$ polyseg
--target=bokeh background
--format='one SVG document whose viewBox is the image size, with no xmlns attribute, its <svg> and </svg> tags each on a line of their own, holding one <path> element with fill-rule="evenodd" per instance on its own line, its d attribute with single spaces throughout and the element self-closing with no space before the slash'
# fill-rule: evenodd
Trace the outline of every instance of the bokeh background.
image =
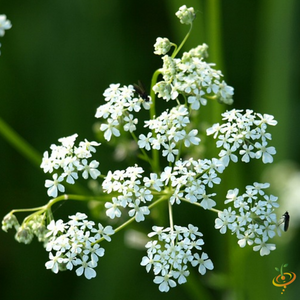
<svg viewBox="0 0 300 300">
<path fill-rule="evenodd" d="M 203 42 L 209 44 L 210 62 L 217 62 L 217 67 L 222 69 L 226 82 L 235 87 L 234 108 L 249 108 L 259 112 L 273 114 L 280 124 L 272 130 L 273 142 L 278 151 L 273 168 L 257 163 L 233 169 L 225 181 L 227 189 L 263 180 L 273 183 L 272 193 L 280 196 L 281 212 L 290 211 L 291 223 L 289 231 L 276 241 L 278 249 L 266 257 L 261 257 L 250 249 L 242 249 L 237 246 L 236 239 L 228 235 L 222 236 L 214 229 L 214 215 L 183 205 L 176 213 L 176 219 L 180 224 L 194 223 L 204 232 L 207 250 L 216 268 L 205 276 L 198 276 L 195 271 L 189 279 L 189 283 L 171 290 L 168 294 L 161 294 L 152 282 L 153 275 L 146 272 L 139 264 L 144 252 L 124 245 L 124 233 L 116 234 L 113 244 L 105 245 L 106 252 L 97 269 L 98 277 L 90 281 L 76 276 L 74 272 L 63 272 L 56 275 L 43 267 L 48 255 L 37 241 L 27 246 L 15 242 L 12 231 L 8 233 L 0 232 L 0 265 L 1 269 L 0 296 L 1 300 L 14 299 L 34 300 L 47 299 L 101 299 L 105 300 L 130 299 L 297 299 L 300 292 L 299 278 L 281 294 L 281 289 L 272 285 L 272 279 L 278 274 L 274 269 L 288 262 L 287 271 L 292 271 L 300 276 L 299 247 L 300 202 L 299 139 L 300 92 L 299 88 L 300 52 L 300 2 L 296 0 L 180 0 L 155 0 L 147 1 L 127 0 L 63 0 L 42 1 L 0 0 L 0 14 L 6 14 L 14 26 L 1 38 L 0 75 L 0 117 L 34 147 L 41 154 L 60 137 L 78 133 L 81 138 L 94 139 L 93 127 L 96 108 L 103 103 L 102 92 L 112 83 L 132 84 L 140 78 L 147 86 L 154 70 L 160 67 L 161 59 L 153 54 L 153 45 L 157 37 L 168 37 L 172 41 L 179 43 L 188 28 L 179 24 L 174 14 L 181 5 L 193 6 L 198 12 L 194 30 L 184 49 L 188 50 Z M 41 206 L 48 201 L 44 186 L 45 176 L 40 169 L 25 158 L 0 135 L 0 218 L 13 208 Z M 58 217 L 70 214 L 78 210 L 88 211 L 84 204 L 64 204 L 55 213 Z M 107 159 L 107 153 L 98 152 L 100 161 Z"/>
</svg>

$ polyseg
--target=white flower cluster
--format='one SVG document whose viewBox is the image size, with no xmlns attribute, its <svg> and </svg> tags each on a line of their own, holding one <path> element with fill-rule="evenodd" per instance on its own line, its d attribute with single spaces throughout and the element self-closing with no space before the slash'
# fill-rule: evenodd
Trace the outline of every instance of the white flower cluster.
<svg viewBox="0 0 300 300">
<path fill-rule="evenodd" d="M 111 241 L 111 236 L 114 232 L 113 228 L 110 226 L 103 227 L 99 222 L 97 229 L 94 222 L 87 220 L 87 216 L 82 213 L 76 213 L 76 215 L 70 216 L 70 220 L 65 224 L 62 220 L 54 221 L 53 219 L 47 227 L 48 231 L 46 235 L 47 240 L 45 244 L 45 248 L 49 253 L 49 260 L 45 265 L 47 269 L 51 269 L 54 273 L 58 273 L 59 270 L 73 270 L 75 267 L 77 276 L 83 275 L 88 279 L 94 278 L 96 274 L 95 268 L 97 267 L 99 258 L 104 255 L 104 249 L 100 247 L 99 242 L 100 239 L 104 239 L 107 241 Z"/>
<path fill-rule="evenodd" d="M 123 122 L 123 129 L 126 131 L 132 132 L 136 130 L 136 124 L 138 123 L 138 119 L 133 116 L 132 112 L 139 112 L 142 106 L 146 109 L 150 109 L 150 101 L 145 101 L 141 96 L 135 97 L 135 90 L 132 85 L 120 87 L 120 84 L 110 84 L 109 88 L 107 88 L 103 94 L 107 103 L 98 107 L 95 116 L 97 118 L 102 118 L 107 119 L 107 123 L 101 123 L 100 130 L 105 132 L 103 137 L 109 142 L 112 136 L 120 137 L 119 125 Z"/>
<path fill-rule="evenodd" d="M 8 20 L 7 19 L 6 15 L 0 15 L 0 37 L 4 36 L 5 32 L 5 30 L 7 30 L 11 28 L 12 26 L 10 21 Z M 0 42 L 0 46 L 1 48 L 1 44 Z M 1 56 L 1 52 L 0 50 L 0 54 Z"/>
<path fill-rule="evenodd" d="M 201 139 L 197 137 L 198 130 L 194 129 L 188 132 L 184 129 L 190 122 L 188 115 L 189 115 L 188 109 L 183 105 L 178 105 L 180 106 L 173 107 L 170 112 L 164 111 L 161 115 L 154 119 L 145 122 L 145 127 L 149 127 L 152 131 L 147 134 L 147 136 L 140 134 L 138 144 L 140 148 L 144 148 L 148 151 L 152 149 L 160 150 L 162 145 L 163 149 L 162 155 L 167 158 L 167 161 L 174 162 L 176 157 L 179 153 L 178 146 L 176 149 L 176 145 L 181 141 L 183 141 L 185 146 L 188 147 L 192 144 L 194 145 L 198 145 Z"/>
<path fill-rule="evenodd" d="M 227 85 L 224 80 L 220 80 L 223 76 L 221 72 L 212 68 L 215 64 L 208 63 L 203 60 L 207 53 L 207 45 L 203 44 L 183 54 L 182 58 L 175 58 L 166 55 L 162 57 L 163 61 L 163 67 L 161 71 L 164 80 L 158 82 L 153 86 L 153 90 L 159 98 L 163 98 L 167 101 L 177 99 L 178 95 L 181 94 L 185 97 L 191 105 L 191 109 L 198 110 L 201 104 L 206 105 L 207 101 L 205 96 L 215 97 L 219 101 L 228 104 L 232 104 L 233 88 Z"/>
<path fill-rule="evenodd" d="M 151 240 L 146 244 L 147 252 L 147 256 L 142 257 L 141 265 L 146 267 L 146 271 L 150 272 L 152 269 L 155 276 L 154 283 L 158 284 L 160 292 L 168 292 L 170 288 L 174 287 L 178 284 L 182 284 L 186 282 L 189 275 L 188 264 L 190 264 L 194 267 L 198 267 L 198 271 L 202 275 L 206 274 L 206 269 L 211 270 L 215 267 L 206 253 L 202 252 L 201 257 L 195 250 L 199 252 L 204 244 L 202 237 L 202 233 L 198 231 L 198 228 L 190 224 L 186 227 L 174 225 L 174 231 L 173 229 L 154 226 L 153 229 L 155 231 L 148 234 L 149 237 L 157 236 L 157 240 Z"/>
<path fill-rule="evenodd" d="M 168 166 L 164 168 L 161 174 L 151 173 L 149 177 L 143 177 L 144 170 L 139 166 L 129 167 L 125 170 L 109 171 L 105 179 L 102 184 L 103 192 L 112 194 L 112 202 L 105 202 L 106 214 L 112 219 L 121 217 L 123 208 L 130 208 L 128 213 L 130 217 L 134 216 L 137 222 L 145 221 L 145 215 L 149 215 L 150 211 L 147 205 L 152 201 L 154 193 L 160 192 L 163 189 L 168 189 L 168 196 L 171 204 L 180 204 L 182 199 L 191 203 L 198 203 L 205 209 L 210 209 L 217 204 L 212 198 L 217 194 L 213 193 L 207 193 L 207 187 L 212 188 L 215 184 L 219 184 L 221 180 L 217 173 L 222 173 L 225 167 L 220 160 L 214 159 L 195 160 L 191 159 L 184 161 L 180 160 L 176 161 L 174 168 Z"/>
<path fill-rule="evenodd" d="M 116 217 L 121 217 L 121 212 L 120 208 L 124 208 L 128 207 L 130 209 L 128 213 L 130 217 L 134 216 L 137 222 L 145 221 L 145 215 L 149 215 L 150 211 L 147 205 L 147 202 L 151 201 L 153 197 L 152 193 L 146 186 L 150 186 L 145 178 L 145 185 L 142 185 L 141 181 L 143 170 L 141 167 L 136 166 L 132 167 L 129 167 L 125 170 L 120 171 L 118 170 L 114 172 L 109 171 L 105 179 L 102 184 L 103 191 L 109 194 L 113 192 L 117 192 L 120 194 L 112 197 L 112 202 L 105 202 L 106 212 L 107 216 L 113 219 Z M 157 180 L 155 186 L 159 184 Z"/>
<path fill-rule="evenodd" d="M 207 129 L 207 135 L 213 135 L 213 137 L 218 139 L 216 144 L 218 148 L 223 147 L 219 154 L 223 163 L 227 166 L 230 160 L 234 162 L 238 162 L 238 157 L 233 153 L 237 152 L 242 156 L 241 161 L 248 163 L 252 159 L 260 159 L 261 157 L 263 163 L 272 163 L 273 159 L 272 155 L 276 154 L 276 149 L 272 146 L 268 147 L 268 140 L 271 140 L 271 134 L 267 132 L 267 125 L 274 126 L 278 123 L 277 122 L 272 115 L 256 113 L 251 110 L 246 110 L 245 114 L 242 110 L 233 110 L 222 113 L 223 119 L 228 122 L 221 125 L 218 123 L 213 125 L 211 128 Z"/>
<path fill-rule="evenodd" d="M 165 183 L 165 185 L 173 187 L 172 195 L 170 197 L 170 203 L 173 204 L 175 203 L 180 204 L 183 199 L 191 203 L 198 203 L 205 209 L 210 209 L 216 205 L 216 203 L 212 198 L 217 194 L 213 193 L 211 194 L 207 193 L 207 187 L 212 188 L 215 184 L 219 184 L 221 180 L 217 173 L 222 173 L 226 167 L 218 160 L 213 158 L 212 160 L 204 159 L 195 160 L 191 158 L 191 159 L 184 161 L 179 160 L 175 164 L 174 168 L 168 167 L 165 168 L 161 175 L 161 181 Z"/>
<path fill-rule="evenodd" d="M 154 45 L 154 54 L 159 55 L 165 55 L 170 49 L 172 44 L 171 43 L 168 38 L 163 38 L 159 37 L 156 39 L 156 43 Z"/>
<path fill-rule="evenodd" d="M 62 144 L 58 146 L 54 144 L 50 145 L 51 152 L 50 157 L 48 151 L 44 152 L 43 158 L 41 166 L 45 173 L 51 173 L 55 170 L 61 169 L 60 172 L 62 174 L 56 173 L 53 174 L 53 180 L 46 180 L 45 187 L 48 188 L 47 192 L 49 196 L 54 198 L 58 196 L 58 191 L 63 192 L 65 191 L 65 187 L 60 183 L 65 181 L 70 184 L 74 184 L 76 179 L 78 179 L 78 172 L 82 172 L 82 177 L 87 180 L 89 176 L 95 180 L 100 175 L 100 171 L 98 170 L 99 162 L 94 160 L 89 163 L 87 159 L 91 157 L 96 151 L 95 147 L 100 145 L 100 143 L 94 142 L 90 142 L 86 140 L 80 142 L 78 148 L 74 144 L 78 135 L 75 134 L 68 137 L 60 138 L 58 141 Z"/>
<path fill-rule="evenodd" d="M 268 240 L 277 234 L 281 234 L 279 229 L 276 215 L 273 209 L 279 207 L 277 200 L 278 198 L 272 195 L 267 195 L 264 190 L 270 186 L 268 183 L 253 183 L 255 184 L 246 186 L 246 192 L 239 196 L 239 191 L 236 187 L 234 190 L 229 190 L 226 197 L 225 204 L 232 203 L 233 206 L 218 213 L 218 217 L 215 221 L 215 228 L 220 230 L 222 234 L 226 233 L 227 227 L 233 234 L 237 235 L 239 247 L 244 247 L 248 244 L 250 246 L 254 244 L 253 249 L 255 251 L 260 251 L 260 256 L 268 255 L 271 250 L 275 250 L 276 248 L 275 244 L 267 243 Z"/>
<path fill-rule="evenodd" d="M 185 5 L 184 5 L 179 8 L 175 15 L 178 17 L 181 23 L 187 25 L 191 25 L 193 21 L 194 20 L 196 15 L 193 7 L 186 8 L 188 7 Z"/>
<path fill-rule="evenodd" d="M 4 36 L 5 32 L 5 30 L 7 30 L 11 28 L 12 27 L 11 22 L 7 19 L 6 15 L 0 15 L 0 35 L 1 37 Z"/>
</svg>

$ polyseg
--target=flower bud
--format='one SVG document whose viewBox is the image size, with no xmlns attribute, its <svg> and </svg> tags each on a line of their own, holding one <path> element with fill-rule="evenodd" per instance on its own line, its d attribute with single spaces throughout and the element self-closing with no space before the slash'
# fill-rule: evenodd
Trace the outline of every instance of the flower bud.
<svg viewBox="0 0 300 300">
<path fill-rule="evenodd" d="M 179 18 L 181 23 L 184 24 L 188 25 L 192 24 L 193 21 L 196 15 L 195 16 L 194 8 L 192 7 L 188 8 L 186 7 L 188 6 L 184 5 L 179 8 L 179 11 L 176 12 L 176 16 Z"/>
<path fill-rule="evenodd" d="M 13 227 L 17 230 L 19 226 L 19 223 L 15 215 L 10 213 L 3 218 L 2 223 L 2 230 L 6 232 L 7 232 L 7 230 Z"/>
<path fill-rule="evenodd" d="M 15 236 L 15 238 L 18 242 L 26 244 L 29 244 L 32 240 L 34 235 L 30 228 L 26 227 L 23 224 L 18 230 Z"/>
<path fill-rule="evenodd" d="M 156 39 L 156 43 L 154 45 L 154 50 L 155 48 L 154 54 L 159 55 L 164 55 L 169 51 L 171 47 L 171 43 L 168 38 L 163 38 L 159 37 Z"/>
</svg>

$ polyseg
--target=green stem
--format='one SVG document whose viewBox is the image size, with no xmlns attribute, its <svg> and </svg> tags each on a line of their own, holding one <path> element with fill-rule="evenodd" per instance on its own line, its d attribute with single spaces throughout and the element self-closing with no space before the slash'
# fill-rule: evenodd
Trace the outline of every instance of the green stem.
<svg viewBox="0 0 300 300">
<path fill-rule="evenodd" d="M 173 216 L 172 205 L 170 202 L 171 201 L 168 201 L 168 205 L 169 217 L 171 232 L 173 232 L 174 228 Z"/>
<path fill-rule="evenodd" d="M 155 94 L 153 90 L 153 86 L 157 83 L 158 76 L 161 74 L 162 70 L 161 69 L 157 69 L 153 74 L 151 81 L 150 94 L 152 103 L 150 109 L 150 120 L 152 120 L 156 115 L 155 103 L 156 99 Z M 153 172 L 158 173 L 159 173 L 160 169 L 159 164 L 159 151 L 154 149 L 152 149 L 152 168 Z M 155 136 L 155 134 L 156 133 L 152 132 L 153 136 Z"/>
<path fill-rule="evenodd" d="M 25 218 L 24 222 L 25 221 L 29 219 L 34 215 L 37 214 L 41 214 L 46 211 L 50 209 L 55 203 L 62 201 L 69 200 L 84 201 L 88 201 L 95 200 L 96 197 L 91 196 L 79 195 L 69 194 L 65 194 L 52 199 L 46 204 L 45 205 L 33 208 L 17 209 L 12 210 L 10 213 L 13 214 L 21 212 L 34 212 L 32 211 L 36 212 L 32 214 Z"/>
<path fill-rule="evenodd" d="M 0 118 L 0 134 L 18 151 L 30 161 L 34 164 L 38 166 L 40 166 L 42 160 L 41 158 L 41 154 L 39 153 L 29 144 L 10 127 L 4 120 Z"/>
<path fill-rule="evenodd" d="M 193 203 L 188 200 L 187 200 L 184 198 L 180 198 L 180 200 L 186 202 L 190 204 L 195 205 L 202 208 L 203 210 L 203 208 L 200 203 L 196 202 Z M 213 208 L 209 208 L 211 209 L 206 209 L 212 211 L 216 213 L 222 212 L 223 211 Z"/>
<path fill-rule="evenodd" d="M 160 74 L 162 73 L 162 69 L 157 69 L 153 74 L 152 76 L 150 90 L 150 95 L 152 103 L 150 109 L 150 120 L 151 118 L 152 120 L 156 113 L 155 104 L 156 99 L 155 94 L 153 90 L 153 86 L 157 83 L 157 79 Z"/>
<path fill-rule="evenodd" d="M 135 217 L 132 217 L 129 219 L 114 230 L 115 234 L 116 233 L 120 231 L 135 220 Z M 150 209 L 155 206 L 161 202 L 169 198 L 165 195 L 164 195 L 154 202 L 147 207 Z M 103 237 L 93 243 L 92 242 L 92 246 L 103 241 L 104 239 Z"/>
<path fill-rule="evenodd" d="M 193 27 L 193 23 L 192 22 L 189 30 L 185 37 L 177 49 L 176 48 L 171 57 L 173 58 L 176 57 L 176 56 L 183 46 L 188 38 L 191 32 Z"/>
</svg>

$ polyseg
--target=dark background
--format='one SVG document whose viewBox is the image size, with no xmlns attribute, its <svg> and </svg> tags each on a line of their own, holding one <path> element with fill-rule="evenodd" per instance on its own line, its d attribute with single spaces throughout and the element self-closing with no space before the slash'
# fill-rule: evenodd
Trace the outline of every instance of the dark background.
<svg viewBox="0 0 300 300">
<path fill-rule="evenodd" d="M 290 160 L 297 175 L 299 159 L 299 50 L 300 46 L 299 29 L 299 0 L 228 0 L 224 1 L 194 0 L 180 1 L 64 0 L 42 1 L 0 0 L 0 14 L 6 14 L 13 26 L 0 40 L 1 44 L 0 69 L 0 116 L 41 154 L 61 137 L 77 133 L 81 139 L 94 140 L 93 127 L 96 108 L 103 103 L 102 92 L 112 83 L 131 84 L 140 79 L 149 86 L 152 74 L 161 64 L 160 58 L 153 54 L 153 45 L 157 37 L 166 37 L 179 44 L 189 27 L 180 24 L 174 14 L 181 5 L 193 6 L 198 12 L 194 30 L 184 50 L 205 42 L 209 45 L 210 61 L 217 62 L 225 75 L 226 82 L 235 88 L 234 108 L 249 108 L 264 113 L 273 114 L 280 124 L 272 130 L 273 142 L 277 149 L 275 160 L 277 164 Z M 199 226 L 204 233 L 208 252 L 215 263 L 215 270 L 202 277 L 194 273 L 188 284 L 173 289 L 167 294 L 160 293 L 153 282 L 153 274 L 147 274 L 144 268 L 139 265 L 144 252 L 126 247 L 123 242 L 123 232 L 116 235 L 114 241 L 105 246 L 106 254 L 100 261 L 97 271 L 97 278 L 89 281 L 84 278 L 78 278 L 74 272 L 63 272 L 56 275 L 43 267 L 48 255 L 36 241 L 26 246 L 14 241 L 13 232 L 0 232 L 0 262 L 2 277 L 0 284 L 0 299 L 28 299 L 32 300 L 49 299 L 154 299 L 215 299 L 296 299 L 300 291 L 297 282 L 288 286 L 283 295 L 271 282 L 277 274 L 274 268 L 288 262 L 288 270 L 300 275 L 298 214 L 297 210 L 291 211 L 291 229 L 277 241 L 277 250 L 267 257 L 261 257 L 250 249 L 242 249 L 237 246 L 235 238 L 221 235 L 213 228 L 214 217 L 198 216 L 200 212 L 188 206 L 182 206 L 183 211 L 177 210 L 177 221 L 184 223 L 189 222 Z M 0 136 L 0 177 L 1 198 L 0 213 L 1 217 L 14 208 L 40 206 L 48 201 L 44 186 L 45 177 L 42 171 L 27 160 Z M 259 181 L 266 166 L 254 163 L 254 167 L 239 170 L 238 176 L 242 177 L 246 184 L 251 180 Z M 295 191 L 293 200 L 285 194 L 285 183 L 283 177 L 281 207 L 282 213 L 289 208 L 300 207 L 300 197 Z M 62 206 L 58 213 L 68 215 L 71 210 L 86 210 L 85 206 L 80 204 Z M 300 181 L 296 179 L 293 185 L 296 191 Z M 220 28 L 220 34 L 214 30 L 214 25 Z M 219 9 L 214 14 L 212 9 L 219 5 Z M 99 152 L 99 160 L 106 154 Z M 284 203 L 285 198 L 294 203 Z"/>
</svg>

